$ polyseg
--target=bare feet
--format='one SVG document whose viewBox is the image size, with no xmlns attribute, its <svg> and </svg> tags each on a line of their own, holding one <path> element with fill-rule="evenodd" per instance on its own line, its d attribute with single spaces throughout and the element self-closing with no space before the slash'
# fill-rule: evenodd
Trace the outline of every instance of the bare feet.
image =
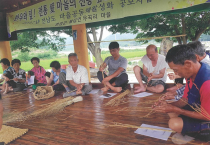
<svg viewBox="0 0 210 145">
<path fill-rule="evenodd" d="M 3 94 L 7 94 L 8 93 L 8 89 L 4 91 Z"/>
<path fill-rule="evenodd" d="M 105 88 L 100 89 L 104 92 L 108 91 L 108 88 L 107 87 L 103 87 Z"/>
<path fill-rule="evenodd" d="M 112 89 L 113 91 L 118 93 L 122 91 L 122 87 L 115 87 Z"/>
<path fill-rule="evenodd" d="M 76 91 L 77 96 L 78 95 L 82 94 L 82 93 L 81 89 L 80 91 Z"/>
<path fill-rule="evenodd" d="M 144 87 L 142 87 L 138 89 L 133 92 L 136 93 L 145 92 L 146 90 L 146 88 Z"/>
</svg>

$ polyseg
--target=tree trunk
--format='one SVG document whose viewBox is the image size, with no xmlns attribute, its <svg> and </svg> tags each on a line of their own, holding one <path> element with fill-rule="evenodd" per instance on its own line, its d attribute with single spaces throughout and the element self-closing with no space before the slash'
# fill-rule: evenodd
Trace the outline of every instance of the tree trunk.
<svg viewBox="0 0 210 145">
<path fill-rule="evenodd" d="M 100 43 L 96 43 L 95 46 L 95 50 L 94 48 L 95 51 L 95 55 L 94 56 L 96 60 L 96 64 L 98 68 L 103 62 L 103 58 L 102 60 L 101 54 Z"/>
<path fill-rule="evenodd" d="M 165 56 L 166 56 L 166 55 L 170 48 L 171 49 L 173 46 L 173 41 L 169 40 L 169 38 L 164 38 L 161 43 L 159 53 Z"/>
<path fill-rule="evenodd" d="M 103 60 L 101 56 L 100 42 L 96 42 L 98 43 L 88 43 L 88 48 L 91 52 L 95 58 L 96 60 L 96 64 L 98 68 L 103 62 Z M 103 31 L 104 27 L 101 27 L 101 31 L 99 39 L 97 40 L 96 31 L 95 27 L 91 28 L 91 29 L 93 36 L 93 40 L 95 41 L 101 41 L 103 33 Z M 92 42 L 92 40 L 91 40 L 89 35 L 87 32 L 87 42 Z"/>
<path fill-rule="evenodd" d="M 182 23 L 182 33 L 185 34 L 186 34 L 186 28 L 185 21 L 185 17 L 183 13 L 181 17 Z M 182 39 L 183 40 L 183 44 L 187 44 L 187 41 L 186 36 L 183 36 Z"/>
</svg>

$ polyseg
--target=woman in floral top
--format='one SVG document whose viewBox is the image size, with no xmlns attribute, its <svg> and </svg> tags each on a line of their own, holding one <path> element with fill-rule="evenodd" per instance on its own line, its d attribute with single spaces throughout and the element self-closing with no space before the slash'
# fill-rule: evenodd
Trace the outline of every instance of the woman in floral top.
<svg viewBox="0 0 210 145">
<path fill-rule="evenodd" d="M 39 65 L 40 59 L 36 57 L 34 57 L 31 59 L 31 63 L 35 66 L 29 71 L 28 76 L 29 79 L 33 74 L 35 77 L 34 85 L 35 84 L 40 83 L 44 84 L 48 84 L 47 83 L 45 75 L 46 72 L 44 68 Z"/>
</svg>

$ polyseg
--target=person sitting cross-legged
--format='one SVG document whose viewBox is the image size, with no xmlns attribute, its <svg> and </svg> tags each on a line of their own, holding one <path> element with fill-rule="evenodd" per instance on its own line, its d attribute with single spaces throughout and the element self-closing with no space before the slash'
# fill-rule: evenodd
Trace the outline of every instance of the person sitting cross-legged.
<svg viewBox="0 0 210 145">
<path fill-rule="evenodd" d="M 8 69 L 4 75 L 5 76 L 6 86 L 4 94 L 5 94 L 9 91 L 13 91 L 16 92 L 24 90 L 26 87 L 25 83 L 26 81 L 26 74 L 24 70 L 20 68 L 21 64 L 20 60 L 18 59 L 13 59 L 11 64 L 13 68 Z"/>
<path fill-rule="evenodd" d="M 115 92 L 121 92 L 123 88 L 127 85 L 128 81 L 128 76 L 126 72 L 127 64 L 127 59 L 121 56 L 119 53 L 120 50 L 118 42 L 111 42 L 109 45 L 109 49 L 112 56 L 107 57 L 104 62 L 100 67 L 99 72 L 98 70 L 97 76 L 100 82 L 101 82 L 106 86 L 100 90 L 104 91 L 108 91 L 110 89 L 114 91 Z M 108 76 L 103 72 L 104 70 L 108 65 L 109 76 L 108 74 Z M 103 77 L 104 75 L 104 79 Z"/>
<path fill-rule="evenodd" d="M 135 87 L 135 93 L 138 93 L 146 91 L 146 89 L 152 92 L 159 93 L 163 92 L 165 87 L 165 83 L 167 78 L 166 70 L 168 67 L 168 66 L 165 60 L 165 56 L 158 54 L 158 51 L 156 46 L 154 45 L 148 45 L 146 49 L 146 53 L 147 53 L 141 60 L 143 63 L 143 68 L 136 66 L 133 68 L 135 75 L 138 81 L 140 86 L 139 87 Z M 142 80 L 147 83 L 147 87 L 143 84 Z"/>
<path fill-rule="evenodd" d="M 60 91 L 64 90 L 64 88 L 62 84 L 61 84 L 59 80 L 59 76 L 61 72 L 65 73 L 67 72 L 63 69 L 61 69 L 61 66 L 59 62 L 57 61 L 52 61 L 50 65 L 50 66 L 52 69 L 51 74 L 50 72 L 46 72 L 45 74 L 47 82 L 47 86 L 52 86 L 53 88 L 53 90 Z"/>
<path fill-rule="evenodd" d="M 47 83 L 45 75 L 46 71 L 45 70 L 42 66 L 39 65 L 40 61 L 40 59 L 36 57 L 34 57 L 31 59 L 31 63 L 32 63 L 34 67 L 28 72 L 28 77 L 26 78 L 30 78 L 31 76 L 35 76 L 34 80 L 34 84 L 42 84 L 46 85 Z"/>
<path fill-rule="evenodd" d="M 197 61 L 196 54 L 190 46 L 186 45 L 179 45 L 170 49 L 167 54 L 166 59 L 170 67 L 175 73 L 182 77 L 186 79 L 186 85 L 183 97 L 176 102 L 170 104 L 162 100 L 162 98 L 156 103 L 155 103 L 153 107 L 154 111 L 164 113 L 168 113 L 170 119 L 168 123 L 169 127 L 174 131 L 178 133 L 182 133 L 183 135 L 187 135 L 206 141 L 210 141 L 210 106 L 209 108 L 210 100 L 210 71 L 210 67 L 208 64 Z"/>
<path fill-rule="evenodd" d="M 4 74 L 7 74 L 5 73 L 11 69 L 14 69 L 10 66 L 10 62 L 7 58 L 3 58 L 3 60 L 2 58 L 0 62 L 1 64 L 3 71 L 4 69 L 2 77 L 3 79 L 7 79 L 6 78 Z M 5 90 L 4 90 L 6 87 L 6 83 L 5 81 L 1 87 L 0 85 L 0 90 L 1 88 L 3 93 Z"/>
<path fill-rule="evenodd" d="M 87 69 L 83 66 L 78 64 L 79 60 L 76 53 L 70 53 L 68 56 L 69 63 L 70 65 L 66 70 L 66 75 L 63 73 L 61 73 L 59 77 L 60 77 L 60 83 L 65 87 L 66 91 L 67 92 L 63 94 L 63 97 L 66 97 L 78 95 L 84 95 L 88 93 L 92 90 L 92 86 L 93 85 L 89 84 L 89 79 Z"/>
</svg>

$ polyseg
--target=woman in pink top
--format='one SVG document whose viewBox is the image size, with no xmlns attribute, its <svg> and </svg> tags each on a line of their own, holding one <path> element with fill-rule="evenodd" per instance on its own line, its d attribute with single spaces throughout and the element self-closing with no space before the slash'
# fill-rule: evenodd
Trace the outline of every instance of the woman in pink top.
<svg viewBox="0 0 210 145">
<path fill-rule="evenodd" d="M 35 66 L 29 71 L 28 75 L 28 79 L 29 78 L 34 75 L 35 77 L 34 85 L 35 84 L 40 83 L 44 84 L 48 84 L 47 83 L 45 75 L 46 72 L 44 68 L 39 65 L 40 59 L 36 57 L 34 57 L 31 59 L 31 63 Z"/>
</svg>

